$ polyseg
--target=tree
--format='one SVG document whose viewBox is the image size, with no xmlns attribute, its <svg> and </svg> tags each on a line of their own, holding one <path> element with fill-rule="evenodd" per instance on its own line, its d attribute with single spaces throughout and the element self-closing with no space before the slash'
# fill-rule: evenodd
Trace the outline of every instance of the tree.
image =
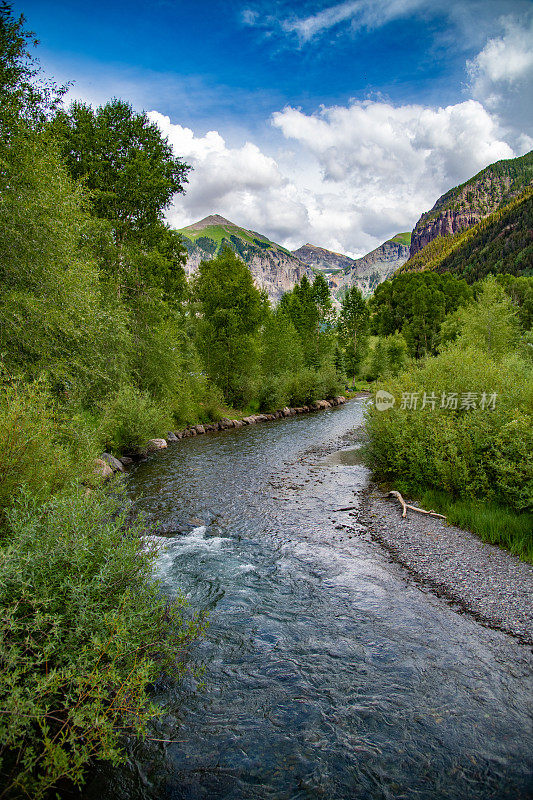
<svg viewBox="0 0 533 800">
<path fill-rule="evenodd" d="M 328 282 L 322 273 L 318 273 L 315 278 L 312 285 L 311 295 L 319 311 L 319 319 L 322 323 L 327 321 L 332 311 L 332 305 Z"/>
<path fill-rule="evenodd" d="M 151 123 L 145 113 L 135 113 L 130 104 L 115 98 L 95 111 L 88 105 L 78 102 L 73 103 L 68 112 L 60 111 L 53 121 L 53 129 L 58 137 L 64 159 L 71 174 L 76 179 L 83 179 L 90 192 L 95 215 L 112 222 L 117 243 L 121 244 L 128 239 L 134 239 L 162 221 L 162 214 L 176 193 L 183 193 L 190 167 L 174 156 L 170 145 L 155 123 Z"/>
<path fill-rule="evenodd" d="M 244 263 L 229 247 L 225 247 L 215 259 L 201 262 L 192 289 L 192 296 L 197 303 L 198 323 L 198 344 L 207 373 L 223 392 L 227 402 L 245 405 L 251 397 L 251 385 L 258 369 L 258 355 L 254 335 L 264 317 L 267 306 L 266 296 L 255 287 L 250 271 Z"/>
<path fill-rule="evenodd" d="M 364 354 L 364 348 L 368 332 L 369 316 L 368 307 L 358 287 L 352 286 L 343 297 L 337 326 L 340 339 L 343 345 L 345 354 L 345 365 L 348 372 L 352 377 L 354 381 L 360 364 Z"/>
<path fill-rule="evenodd" d="M 119 292 L 138 294 L 146 285 L 158 289 L 166 300 L 181 300 L 184 295 L 186 250 L 179 235 L 164 223 L 163 213 L 175 194 L 183 192 L 189 167 L 173 155 L 172 148 L 157 126 L 143 113 L 135 113 L 129 103 L 115 99 L 95 110 L 82 103 L 73 103 L 68 112 L 59 111 L 50 126 L 59 143 L 62 155 L 73 178 L 82 182 L 89 191 L 94 216 L 102 222 L 92 238 L 100 266 L 118 282 Z"/>
</svg>

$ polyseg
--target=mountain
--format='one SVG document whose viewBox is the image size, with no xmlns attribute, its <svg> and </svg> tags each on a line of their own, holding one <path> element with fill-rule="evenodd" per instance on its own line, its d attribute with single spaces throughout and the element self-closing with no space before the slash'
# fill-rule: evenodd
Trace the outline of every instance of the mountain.
<svg viewBox="0 0 533 800">
<path fill-rule="evenodd" d="M 365 296 L 372 294 L 378 284 L 384 280 L 406 261 L 409 256 L 410 233 L 400 233 L 361 258 L 356 259 L 309 244 L 305 245 L 292 253 L 313 269 L 323 271 L 327 277 L 331 289 L 335 295 L 340 296 L 343 291 L 354 285 L 358 286 Z"/>
<path fill-rule="evenodd" d="M 178 231 L 182 236 L 184 244 L 188 252 L 186 271 L 188 275 L 193 274 L 201 261 L 215 257 L 226 244 L 241 257 L 248 266 L 258 287 L 265 290 L 272 301 L 277 303 L 283 293 L 289 290 L 306 274 L 312 279 L 313 271 L 289 251 L 261 234 L 241 227 L 219 215 L 214 214 Z"/>
<path fill-rule="evenodd" d="M 502 207 L 524 192 L 527 187 L 533 185 L 533 150 L 522 157 L 499 161 L 489 166 L 464 183 L 450 190 L 440 197 L 430 211 L 422 214 L 412 233 L 410 255 L 414 256 L 437 237 L 454 235 L 477 224 L 482 220 Z"/>
<path fill-rule="evenodd" d="M 506 273 L 516 275 L 533 275 L 533 186 L 468 229 L 449 236 L 439 236 L 431 241 L 409 259 L 398 271 L 400 272 L 430 270 L 441 272 L 449 271 L 471 282 L 482 278 L 489 274 Z"/>
<path fill-rule="evenodd" d="M 291 253 L 309 266 L 327 273 L 329 272 L 334 273 L 343 270 L 352 266 L 355 261 L 350 257 L 307 243 Z"/>
</svg>

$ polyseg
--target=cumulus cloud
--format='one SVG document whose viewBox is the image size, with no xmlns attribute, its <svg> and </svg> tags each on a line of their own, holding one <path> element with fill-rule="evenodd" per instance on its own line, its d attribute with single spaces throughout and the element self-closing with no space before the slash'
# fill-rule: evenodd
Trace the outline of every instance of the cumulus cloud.
<svg viewBox="0 0 533 800">
<path fill-rule="evenodd" d="M 218 213 L 243 226 L 274 234 L 283 239 L 307 223 L 306 207 L 298 199 L 296 190 L 282 174 L 275 159 L 261 151 L 257 145 L 247 142 L 236 148 L 229 147 L 218 131 L 209 131 L 203 136 L 196 136 L 191 129 L 171 122 L 168 116 L 153 111 L 149 114 L 151 121 L 156 122 L 173 147 L 174 152 L 194 168 L 189 178 L 186 195 L 178 197 L 168 215 L 170 223 L 178 227 L 182 227 L 212 213 Z"/>
<path fill-rule="evenodd" d="M 291 147 L 282 144 L 269 154 L 250 142 L 231 148 L 217 130 L 198 137 L 192 129 L 175 124 L 157 111 L 149 114 L 170 141 L 176 154 L 194 167 L 185 196 L 179 196 L 169 213 L 169 221 L 178 228 L 216 212 L 243 226 L 260 231 L 293 250 L 306 241 L 359 257 L 396 232 L 411 229 L 422 211 L 429 209 L 441 193 L 465 180 L 490 163 L 515 155 L 507 142 L 500 137 L 497 122 L 478 101 L 472 100 L 440 108 L 371 101 L 355 102 L 347 106 L 324 107 L 311 115 L 290 106 L 272 115 L 272 126 Z"/>
<path fill-rule="evenodd" d="M 510 17 L 501 19 L 502 35 L 488 40 L 481 52 L 466 64 L 470 79 L 470 88 L 473 97 L 479 100 L 500 118 L 502 124 L 515 131 L 519 137 L 525 129 L 531 131 L 533 124 L 533 104 L 531 100 L 533 88 L 533 14 L 526 22 Z M 531 148 L 533 141 L 526 135 L 523 146 L 527 147 L 527 138 Z"/>
</svg>

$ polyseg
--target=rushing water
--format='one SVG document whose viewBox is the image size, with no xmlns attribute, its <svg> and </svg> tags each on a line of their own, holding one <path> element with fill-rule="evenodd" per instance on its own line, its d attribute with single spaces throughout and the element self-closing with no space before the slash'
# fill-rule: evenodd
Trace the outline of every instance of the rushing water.
<svg viewBox="0 0 533 800">
<path fill-rule="evenodd" d="M 166 545 L 159 558 L 158 572 L 165 591 L 171 596 L 180 589 L 188 595 L 192 608 L 209 610 L 210 627 L 194 651 L 195 662 L 205 664 L 204 685 L 160 686 L 158 698 L 166 713 L 151 737 L 172 740 L 135 746 L 129 768 L 97 773 L 86 790 L 86 800 L 156 800 L 264 800 L 425 798 L 483 799 L 526 798 L 532 794 L 531 663 L 528 651 L 505 635 L 485 628 L 420 588 L 371 541 L 356 520 L 356 513 L 335 511 L 340 507 L 357 505 L 359 492 L 367 480 L 366 469 L 346 450 L 362 420 L 362 401 L 352 401 L 343 408 L 185 440 L 138 466 L 129 482 L 138 508 L 160 524 Z"/>
</svg>

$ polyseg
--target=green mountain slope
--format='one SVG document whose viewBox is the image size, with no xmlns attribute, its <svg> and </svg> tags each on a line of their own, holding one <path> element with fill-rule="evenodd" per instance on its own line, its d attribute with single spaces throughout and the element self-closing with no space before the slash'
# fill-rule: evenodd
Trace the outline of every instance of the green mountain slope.
<svg viewBox="0 0 533 800">
<path fill-rule="evenodd" d="M 437 237 L 431 241 L 408 260 L 397 272 L 429 270 L 440 272 L 450 271 L 470 282 L 483 278 L 490 273 L 494 274 L 505 273 L 516 275 L 533 275 L 533 188 L 529 188 L 514 200 L 488 216 L 470 228 L 451 236 Z"/>
<path fill-rule="evenodd" d="M 456 234 L 475 225 L 488 216 L 503 207 L 533 184 L 533 151 L 521 157 L 504 160 L 492 164 L 464 183 L 452 189 L 440 197 L 430 211 L 423 214 L 417 223 L 412 233 L 410 254 L 413 256 L 437 237 Z"/>
<path fill-rule="evenodd" d="M 291 289 L 306 274 L 312 276 L 310 268 L 285 248 L 257 232 L 243 228 L 219 215 L 214 214 L 178 231 L 182 236 L 188 255 L 186 270 L 189 275 L 193 274 L 201 261 L 215 257 L 223 246 L 228 246 L 241 257 L 250 269 L 257 285 L 266 291 L 272 301 L 277 302 L 283 293 Z"/>
</svg>

